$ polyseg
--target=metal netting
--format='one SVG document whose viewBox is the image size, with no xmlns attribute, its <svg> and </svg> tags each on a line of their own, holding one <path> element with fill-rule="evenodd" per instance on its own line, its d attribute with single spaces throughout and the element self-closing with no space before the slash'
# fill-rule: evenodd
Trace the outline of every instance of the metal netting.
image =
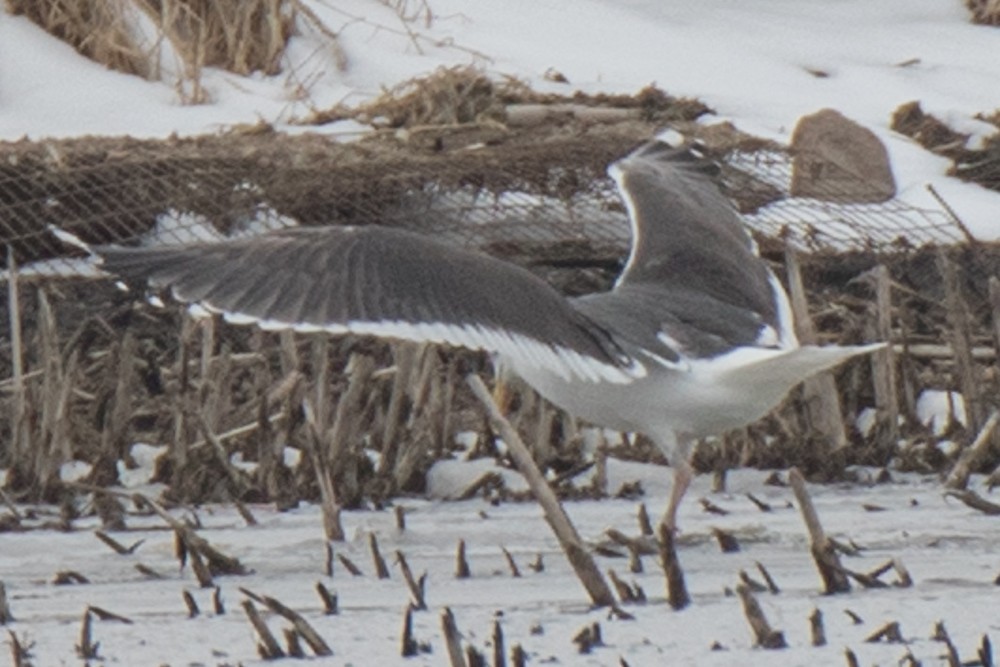
<svg viewBox="0 0 1000 667">
<path fill-rule="evenodd" d="M 25 272 L 83 275 L 93 272 L 51 233 L 51 227 L 63 228 L 90 243 L 169 243 L 216 239 L 293 225 L 380 224 L 410 228 L 462 246 L 477 248 L 531 265 L 569 263 L 582 266 L 616 261 L 627 252 L 629 228 L 623 207 L 605 168 L 652 133 L 645 127 L 640 131 L 609 131 L 545 137 L 513 137 L 503 142 L 441 151 L 381 140 L 345 144 L 314 136 L 242 135 L 161 141 L 94 139 L 0 145 L 0 238 Z M 896 199 L 875 203 L 846 202 L 857 183 L 857 176 L 844 172 L 823 182 L 827 192 L 816 198 L 791 197 L 792 159 L 783 150 L 768 148 L 754 151 L 736 150 L 724 154 L 721 181 L 763 240 L 794 238 L 808 251 L 887 251 L 963 241 L 962 229 L 942 211 L 919 209 Z"/>
</svg>

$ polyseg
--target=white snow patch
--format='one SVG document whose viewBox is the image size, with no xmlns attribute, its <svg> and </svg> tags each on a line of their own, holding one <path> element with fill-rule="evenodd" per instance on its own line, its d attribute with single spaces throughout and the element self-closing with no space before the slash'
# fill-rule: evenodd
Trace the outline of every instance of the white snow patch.
<svg viewBox="0 0 1000 667">
<path fill-rule="evenodd" d="M 285 466 L 293 470 L 299 466 L 302 460 L 302 452 L 300 449 L 286 446 L 282 449 L 283 455 L 283 461 Z"/>
<path fill-rule="evenodd" d="M 500 466 L 491 458 L 481 458 L 472 461 L 444 460 L 436 462 L 430 469 L 427 475 L 427 496 L 434 499 L 445 499 L 457 497 L 485 474 L 494 473 L 499 474 L 507 488 L 516 492 L 525 491 L 529 488 L 520 473 Z"/>
<path fill-rule="evenodd" d="M 941 435 L 947 430 L 953 418 L 963 425 L 967 425 L 967 420 L 964 399 L 960 392 L 926 389 L 918 397 L 916 408 L 916 414 L 921 423 L 931 428 L 935 435 Z"/>
<path fill-rule="evenodd" d="M 83 461 L 73 460 L 61 464 L 59 471 L 59 477 L 62 482 L 76 482 L 81 480 L 88 476 L 94 467 L 91 464 Z"/>
</svg>

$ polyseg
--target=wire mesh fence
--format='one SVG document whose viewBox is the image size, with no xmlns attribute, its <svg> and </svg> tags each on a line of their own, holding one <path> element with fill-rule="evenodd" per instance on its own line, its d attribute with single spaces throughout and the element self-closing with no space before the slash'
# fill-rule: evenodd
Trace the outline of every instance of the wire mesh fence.
<svg viewBox="0 0 1000 667">
<path fill-rule="evenodd" d="M 410 228 L 462 246 L 477 248 L 531 264 L 607 262 L 625 254 L 630 236 L 624 209 L 604 168 L 642 140 L 636 133 L 610 133 L 507 142 L 436 154 L 385 141 L 342 144 L 320 138 L 253 135 L 159 142 L 93 139 L 0 145 L 0 239 L 22 267 L 48 260 L 32 268 L 66 274 L 86 273 L 84 267 L 71 261 L 72 252 L 51 233 L 52 226 L 71 232 L 89 243 L 169 243 L 216 239 L 293 225 L 378 224 Z M 722 179 L 752 228 L 766 239 L 796 238 L 807 251 L 873 250 L 879 252 L 963 241 L 962 229 L 942 211 L 918 209 L 895 199 L 875 204 L 851 203 L 845 195 L 854 184 L 851 173 L 824 182 L 830 196 L 815 198 L 790 197 L 792 161 L 788 153 L 770 149 L 753 152 L 735 151 L 724 157 Z"/>
</svg>

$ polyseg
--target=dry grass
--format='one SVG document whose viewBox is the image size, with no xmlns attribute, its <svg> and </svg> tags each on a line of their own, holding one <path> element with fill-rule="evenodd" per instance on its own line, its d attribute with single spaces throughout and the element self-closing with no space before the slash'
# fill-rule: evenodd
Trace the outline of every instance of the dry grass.
<svg viewBox="0 0 1000 667">
<path fill-rule="evenodd" d="M 15 15 L 23 15 L 53 35 L 71 45 L 84 55 L 115 70 L 149 78 L 152 72 L 149 56 L 134 40 L 128 24 L 126 2 L 122 0 L 5 0 L 6 10 Z"/>
<path fill-rule="evenodd" d="M 280 59 L 293 30 L 297 3 L 286 0 L 136 0 L 136 4 L 143 8 L 189 64 L 218 67 L 243 75 L 258 71 L 274 75 L 280 71 Z"/>
<path fill-rule="evenodd" d="M 972 15 L 973 23 L 996 26 L 1000 26 L 1000 0 L 966 0 L 966 5 Z"/>
<path fill-rule="evenodd" d="M 66 42 L 91 59 L 115 70 L 148 78 L 160 78 L 159 44 L 168 42 L 180 61 L 181 69 L 177 86 L 183 100 L 188 103 L 202 103 L 208 99 L 201 85 L 201 74 L 204 67 L 217 67 L 242 75 L 257 71 L 276 75 L 281 69 L 281 58 L 294 28 L 298 4 L 295 0 L 5 0 L 7 10 L 13 14 L 26 16 L 51 34 Z M 138 11 L 143 12 L 152 23 L 157 33 L 150 39 L 144 36 Z"/>
</svg>

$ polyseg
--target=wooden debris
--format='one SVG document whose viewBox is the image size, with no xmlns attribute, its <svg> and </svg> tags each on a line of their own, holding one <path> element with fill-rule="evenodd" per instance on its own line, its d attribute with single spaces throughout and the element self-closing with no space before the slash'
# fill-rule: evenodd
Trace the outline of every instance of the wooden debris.
<svg viewBox="0 0 1000 667">
<path fill-rule="evenodd" d="M 458 579 L 463 579 L 471 577 L 471 572 L 466 555 L 466 545 L 464 539 L 459 539 L 456 551 L 456 572 L 455 577 Z"/>
<path fill-rule="evenodd" d="M 380 552 L 376 535 L 373 532 L 369 534 L 369 546 L 378 579 L 386 579 L 390 578 L 389 569 L 385 560 Z"/>
<path fill-rule="evenodd" d="M 80 641 L 75 647 L 78 655 L 81 659 L 87 660 L 98 659 L 99 642 L 93 642 L 92 633 L 92 616 L 91 611 L 88 607 L 84 612 L 81 626 Z"/>
<path fill-rule="evenodd" d="M 113 550 L 120 555 L 129 555 L 135 553 L 138 547 L 142 545 L 146 540 L 141 539 L 132 544 L 130 547 L 126 547 L 109 535 L 103 531 L 98 530 L 93 534 Z"/>
<path fill-rule="evenodd" d="M 0 580 L 0 625 L 6 625 L 14 621 L 7 597 L 6 586 L 4 582 Z"/>
<path fill-rule="evenodd" d="M 269 660 L 285 657 L 285 653 L 268 627 L 261 617 L 252 600 L 243 600 L 242 605 L 250 622 L 257 634 L 259 641 L 257 645 L 258 653 L 262 659 Z"/>
<path fill-rule="evenodd" d="M 615 528 L 609 528 L 604 532 L 610 540 L 625 547 L 630 551 L 634 551 L 640 555 L 654 555 L 659 553 L 659 542 L 655 539 L 649 539 L 649 536 L 643 536 L 636 538 L 630 537 Z"/>
<path fill-rule="evenodd" d="M 931 639 L 945 644 L 947 651 L 947 661 L 948 667 L 962 667 L 963 664 L 959 656 L 959 654 L 944 625 L 943 621 L 938 621 L 935 625 Z"/>
<path fill-rule="evenodd" d="M 499 620 L 494 620 L 492 637 L 493 659 L 493 667 L 506 667 L 506 663 L 505 642 L 502 627 Z"/>
<path fill-rule="evenodd" d="M 864 641 L 867 643 L 875 643 L 883 640 L 889 643 L 901 643 L 904 641 L 898 621 L 893 621 L 887 623 L 883 626 L 868 636 Z"/>
<path fill-rule="evenodd" d="M 574 636 L 572 641 L 577 645 L 579 653 L 584 654 L 589 654 L 593 648 L 604 646 L 602 638 L 601 628 L 599 622 L 595 622 L 583 628 Z"/>
<path fill-rule="evenodd" d="M 992 516 L 1000 515 L 1000 505 L 987 500 L 972 490 L 963 489 L 961 490 L 950 490 L 945 493 L 946 496 L 955 497 L 969 507 Z"/>
<path fill-rule="evenodd" d="M 705 512 L 721 516 L 729 515 L 729 511 L 725 510 L 706 498 L 702 498 L 700 502 Z"/>
<path fill-rule="evenodd" d="M 403 552 L 400 550 L 396 550 L 396 558 L 408 587 L 413 598 L 413 607 L 417 610 L 426 610 L 427 606 L 425 599 L 425 592 L 426 574 L 422 575 L 419 580 L 415 579 Z"/>
<path fill-rule="evenodd" d="M 329 646 L 301 614 L 288 607 L 275 598 L 267 595 L 257 595 L 256 597 L 272 611 L 290 621 L 299 635 L 303 638 L 316 656 L 329 656 L 333 653 Z M 241 587 L 242 592 L 249 592 Z"/>
<path fill-rule="evenodd" d="M 993 658 L 992 646 L 988 634 L 983 634 L 980 645 L 977 650 L 977 656 L 982 667 L 994 667 L 995 664 Z"/>
<path fill-rule="evenodd" d="M 899 406 L 895 354 L 892 345 L 887 345 L 870 356 L 875 398 L 875 406 L 880 424 L 879 433 L 887 443 L 896 443 L 899 436 Z M 875 340 L 889 342 L 892 336 L 892 306 L 891 277 L 887 267 L 881 264 L 872 269 L 875 291 Z"/>
<path fill-rule="evenodd" d="M 805 481 L 797 468 L 792 468 L 789 472 L 789 482 L 800 507 L 810 538 L 810 547 L 812 555 L 824 584 L 824 593 L 831 594 L 850 591 L 850 582 L 835 550 L 824 532 L 817 513 L 805 486 Z"/>
<path fill-rule="evenodd" d="M 542 573 L 545 569 L 543 555 L 540 551 L 536 556 L 535 560 L 529 564 L 529 568 L 536 573 Z"/>
<path fill-rule="evenodd" d="M 636 583 L 631 585 L 620 579 L 612 569 L 608 569 L 608 576 L 615 588 L 622 603 L 627 604 L 646 603 L 646 597 L 642 588 Z"/>
<path fill-rule="evenodd" d="M 755 560 L 755 565 L 765 580 L 768 589 L 772 594 L 776 594 L 780 593 L 780 589 L 768 571 L 761 562 Z"/>
<path fill-rule="evenodd" d="M 738 542 L 732 533 L 723 530 L 718 528 L 711 528 L 712 532 L 718 543 L 720 548 L 723 553 L 732 553 L 739 552 L 741 548 Z"/>
<path fill-rule="evenodd" d="M 102 621 L 112 621 L 130 625 L 134 623 L 131 619 L 97 606 L 91 605 L 86 609 Z"/>
<path fill-rule="evenodd" d="M 864 623 L 863 619 L 856 613 L 849 609 L 844 609 L 844 613 L 849 617 L 854 625 L 860 625 Z"/>
<path fill-rule="evenodd" d="M 512 667 L 527 667 L 527 654 L 519 642 L 511 647 L 511 663 Z"/>
<path fill-rule="evenodd" d="M 845 657 L 848 667 L 860 667 L 860 664 L 855 653 L 849 648 L 845 648 Z"/>
<path fill-rule="evenodd" d="M 644 536 L 651 536 L 655 535 L 652 525 L 645 503 L 640 503 L 638 508 L 637 517 L 639 525 L 640 534 Z"/>
<path fill-rule="evenodd" d="M 335 615 L 339 613 L 338 602 L 338 595 L 329 591 L 329 589 L 321 582 L 317 582 L 316 587 L 317 592 L 323 604 L 325 615 Z"/>
<path fill-rule="evenodd" d="M 779 649 L 787 647 L 783 632 L 773 629 L 767 620 L 759 603 L 748 585 L 741 583 L 736 586 L 736 591 L 741 601 L 745 615 L 754 634 L 757 646 L 768 649 Z"/>
<path fill-rule="evenodd" d="M 944 287 L 948 321 L 951 328 L 951 342 L 954 352 L 959 384 L 965 403 L 969 426 L 978 431 L 984 424 L 983 405 L 981 392 L 972 355 L 972 335 L 968 307 L 963 296 L 960 281 L 954 264 L 943 249 L 938 254 L 938 267 Z"/>
<path fill-rule="evenodd" d="M 134 566 L 135 570 L 148 577 L 154 579 L 163 579 L 165 576 L 142 563 L 136 563 Z"/>
<path fill-rule="evenodd" d="M 200 610 L 197 603 L 192 594 L 185 589 L 182 593 L 183 599 L 188 610 L 188 618 L 194 618 L 200 615 Z"/>
<path fill-rule="evenodd" d="M 234 499 L 233 503 L 235 507 L 247 526 L 255 526 L 259 524 L 247 505 L 238 499 Z"/>
<path fill-rule="evenodd" d="M 668 602 L 675 611 L 685 608 L 691 602 L 677 555 L 673 530 L 661 524 L 659 534 L 660 557 L 666 580 L 667 596 Z"/>
<path fill-rule="evenodd" d="M 519 578 L 522 576 L 520 572 L 519 568 L 514 559 L 511 553 L 505 547 L 501 546 L 501 548 L 511 573 L 511 576 L 515 578 Z"/>
<path fill-rule="evenodd" d="M 468 667 L 487 667 L 487 662 L 485 656 L 477 649 L 473 645 L 469 644 L 466 647 L 466 658 Z"/>
<path fill-rule="evenodd" d="M 195 550 L 185 549 L 186 553 L 189 553 L 191 566 L 193 572 L 201 588 L 211 588 L 215 586 L 213 578 L 210 570 L 204 561 L 199 551 Z M 181 542 L 184 540 L 178 536 Z"/>
<path fill-rule="evenodd" d="M 814 608 L 813 612 L 809 616 L 811 643 L 812 646 L 817 647 L 823 646 L 827 643 L 823 621 L 823 614 L 818 608 Z"/>
<path fill-rule="evenodd" d="M 760 511 L 765 512 L 769 512 L 773 511 L 772 506 L 768 503 L 757 498 L 751 493 L 747 493 L 746 496 Z"/>
<path fill-rule="evenodd" d="M 395 505 L 394 512 L 396 523 L 397 528 L 400 532 L 404 532 L 406 528 L 406 521 L 405 517 L 406 513 L 406 509 L 401 505 Z"/>
<path fill-rule="evenodd" d="M 24 644 L 14 631 L 8 629 L 8 634 L 10 638 L 11 651 L 13 667 L 32 667 L 31 659 L 32 657 L 30 650 L 34 647 L 34 642 L 25 641 Z"/>
<path fill-rule="evenodd" d="M 289 657 L 297 658 L 301 659 L 306 657 L 300 639 L 298 632 L 293 628 L 284 628 L 283 632 L 286 642 L 286 651 Z"/>
<path fill-rule="evenodd" d="M 820 451 L 815 453 L 821 457 L 848 444 L 848 440 L 841 409 L 840 397 L 833 374 L 829 371 L 824 371 L 805 380 L 802 384 L 803 405 L 806 413 L 806 419 L 812 431 L 821 436 Z M 817 344 L 816 330 L 809 311 L 806 293 L 802 278 L 798 253 L 792 242 L 788 240 L 785 247 L 785 262 L 788 285 L 789 304 L 792 310 L 795 333 L 802 344 Z"/>
<path fill-rule="evenodd" d="M 213 592 L 212 598 L 214 613 L 218 616 L 224 615 L 226 611 L 221 594 L 221 588 L 217 585 Z"/>
<path fill-rule="evenodd" d="M 338 553 L 337 556 L 341 563 L 348 571 L 353 576 L 363 576 L 362 571 L 354 563 L 351 559 L 342 553 Z"/>
<path fill-rule="evenodd" d="M 958 490 L 966 489 L 970 475 L 983 460 L 993 444 L 993 435 L 1000 417 L 1000 412 L 994 409 L 971 444 L 964 448 L 945 480 L 944 485 L 947 489 Z"/>
<path fill-rule="evenodd" d="M 405 612 L 401 640 L 401 653 L 402 657 L 412 657 L 417 655 L 419 651 L 418 643 L 414 637 L 413 632 L 412 607 L 408 605 Z"/>
<path fill-rule="evenodd" d="M 449 607 L 445 607 L 441 615 L 442 629 L 449 658 L 450 667 L 466 667 L 465 659 L 462 653 L 460 636 L 455 618 L 452 611 Z"/>
<path fill-rule="evenodd" d="M 57 572 L 53 579 L 53 584 L 56 585 L 81 584 L 89 584 L 90 582 L 88 578 L 80 573 L 72 570 L 66 570 Z"/>
<path fill-rule="evenodd" d="M 491 422 L 498 430 L 507 445 L 513 461 L 528 483 L 533 495 L 542 507 L 544 513 L 577 576 L 588 593 L 594 605 L 616 607 L 615 599 L 611 590 L 561 504 L 532 458 L 531 454 L 515 430 L 501 413 L 481 379 L 476 374 L 469 374 L 467 381 L 477 398 L 487 411 Z"/>
<path fill-rule="evenodd" d="M 752 592 L 757 593 L 767 592 L 769 587 L 755 580 L 744 570 L 740 570 L 738 576 L 742 584 L 748 587 Z"/>
<path fill-rule="evenodd" d="M 642 573 L 644 569 L 640 554 L 637 549 L 629 547 L 629 572 L 636 574 Z"/>
</svg>

